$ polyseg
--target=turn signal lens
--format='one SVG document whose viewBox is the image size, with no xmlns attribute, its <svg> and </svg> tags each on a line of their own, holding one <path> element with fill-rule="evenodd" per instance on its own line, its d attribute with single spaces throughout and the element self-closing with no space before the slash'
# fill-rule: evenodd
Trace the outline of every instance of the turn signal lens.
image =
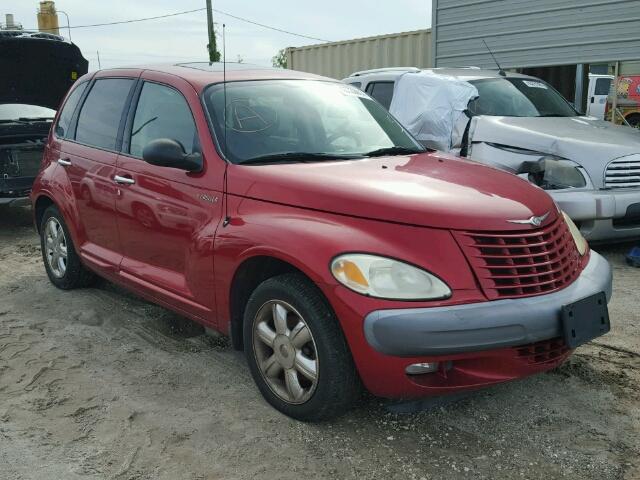
<svg viewBox="0 0 640 480">
<path fill-rule="evenodd" d="M 403 300 L 426 300 L 447 298 L 451 295 L 451 291 L 445 283 L 434 275 L 426 271 L 403 262 L 380 256 L 364 254 L 346 254 L 338 257 L 331 263 L 331 271 L 336 280 L 348 288 L 358 293 L 379 298 Z"/>
<path fill-rule="evenodd" d="M 364 275 L 357 265 L 352 261 L 345 259 L 343 259 L 333 263 L 333 274 L 340 282 L 349 287 L 358 290 L 365 290 L 370 286 Z"/>
<path fill-rule="evenodd" d="M 584 256 L 588 248 L 588 244 L 586 240 L 582 235 L 579 229 L 571 219 L 565 212 L 562 212 L 563 216 L 575 243 L 578 251 L 581 256 Z"/>
</svg>

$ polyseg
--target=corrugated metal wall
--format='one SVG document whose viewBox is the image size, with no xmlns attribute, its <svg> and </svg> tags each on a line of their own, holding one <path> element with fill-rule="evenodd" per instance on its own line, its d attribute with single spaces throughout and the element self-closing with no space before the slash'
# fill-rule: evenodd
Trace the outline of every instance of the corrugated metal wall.
<svg viewBox="0 0 640 480">
<path fill-rule="evenodd" d="M 433 67 L 431 55 L 432 50 L 430 29 L 372 37 L 287 49 L 287 56 L 288 68 L 322 75 L 339 79 L 346 77 L 355 71 L 375 68 L 404 66 Z"/>
<path fill-rule="evenodd" d="M 433 0 L 434 57 L 436 66 L 462 66 L 473 65 L 495 69 L 495 64 L 481 42 L 484 38 L 504 68 L 560 65 L 640 59 L 640 0 L 470 0 Z"/>
</svg>

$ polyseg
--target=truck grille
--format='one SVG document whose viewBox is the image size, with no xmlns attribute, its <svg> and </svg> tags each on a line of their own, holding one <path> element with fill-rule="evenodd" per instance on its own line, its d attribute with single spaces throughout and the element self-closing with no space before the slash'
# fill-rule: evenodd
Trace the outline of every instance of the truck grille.
<svg viewBox="0 0 640 480">
<path fill-rule="evenodd" d="M 489 299 L 513 298 L 543 294 L 561 289 L 576 279 L 582 269 L 585 258 L 581 258 L 566 224 L 559 215 L 556 220 L 546 226 L 528 230 L 515 231 L 465 232 L 456 232 L 456 237 L 473 269 L 483 291 Z"/>
<path fill-rule="evenodd" d="M 640 188 L 640 156 L 634 156 L 629 159 L 629 157 L 613 161 L 608 164 L 605 174 L 605 188 Z"/>
</svg>

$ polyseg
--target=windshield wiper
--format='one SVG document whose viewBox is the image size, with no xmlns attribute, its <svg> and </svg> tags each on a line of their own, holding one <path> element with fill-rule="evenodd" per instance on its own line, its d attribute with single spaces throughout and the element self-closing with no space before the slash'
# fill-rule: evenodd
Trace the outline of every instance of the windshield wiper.
<svg viewBox="0 0 640 480">
<path fill-rule="evenodd" d="M 18 121 L 29 122 L 40 121 L 53 120 L 54 117 L 20 117 L 17 119 Z"/>
<path fill-rule="evenodd" d="M 540 117 L 566 117 L 568 116 L 564 114 L 554 113 L 548 113 L 546 114 L 541 114 Z"/>
<path fill-rule="evenodd" d="M 382 148 L 363 154 L 368 157 L 373 157 L 390 155 L 394 155 L 413 154 L 422 153 L 426 151 L 426 149 L 411 148 L 407 147 L 397 146 Z"/>
<path fill-rule="evenodd" d="M 29 122 L 19 119 L 0 119 L 0 123 L 17 123 L 28 124 Z"/>
<path fill-rule="evenodd" d="M 322 161 L 343 160 L 362 158 L 362 155 L 348 154 L 322 153 L 302 152 L 286 152 L 282 153 L 262 155 L 244 160 L 238 163 L 243 165 L 247 164 L 268 163 L 285 161 L 314 162 Z"/>
</svg>

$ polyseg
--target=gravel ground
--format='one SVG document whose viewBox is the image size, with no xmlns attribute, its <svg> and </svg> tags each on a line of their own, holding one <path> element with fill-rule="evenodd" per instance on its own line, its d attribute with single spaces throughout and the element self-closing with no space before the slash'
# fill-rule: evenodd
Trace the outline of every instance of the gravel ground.
<svg viewBox="0 0 640 480">
<path fill-rule="evenodd" d="M 298 423 L 279 414 L 263 401 L 253 383 L 241 353 L 233 351 L 223 339 L 212 339 L 198 326 L 166 310 L 143 301 L 106 282 L 96 288 L 69 292 L 58 291 L 48 282 L 41 261 L 39 245 L 28 209 L 1 209 L 0 214 L 0 479 L 297 479 L 335 478 L 400 479 L 640 479 L 640 270 L 624 266 L 625 245 L 599 248 L 614 265 L 615 288 L 611 307 L 612 333 L 578 349 L 569 361 L 555 371 L 488 389 L 453 404 L 414 414 L 400 415 L 389 413 L 380 400 L 370 399 L 337 421 L 313 425 Z"/>
</svg>

